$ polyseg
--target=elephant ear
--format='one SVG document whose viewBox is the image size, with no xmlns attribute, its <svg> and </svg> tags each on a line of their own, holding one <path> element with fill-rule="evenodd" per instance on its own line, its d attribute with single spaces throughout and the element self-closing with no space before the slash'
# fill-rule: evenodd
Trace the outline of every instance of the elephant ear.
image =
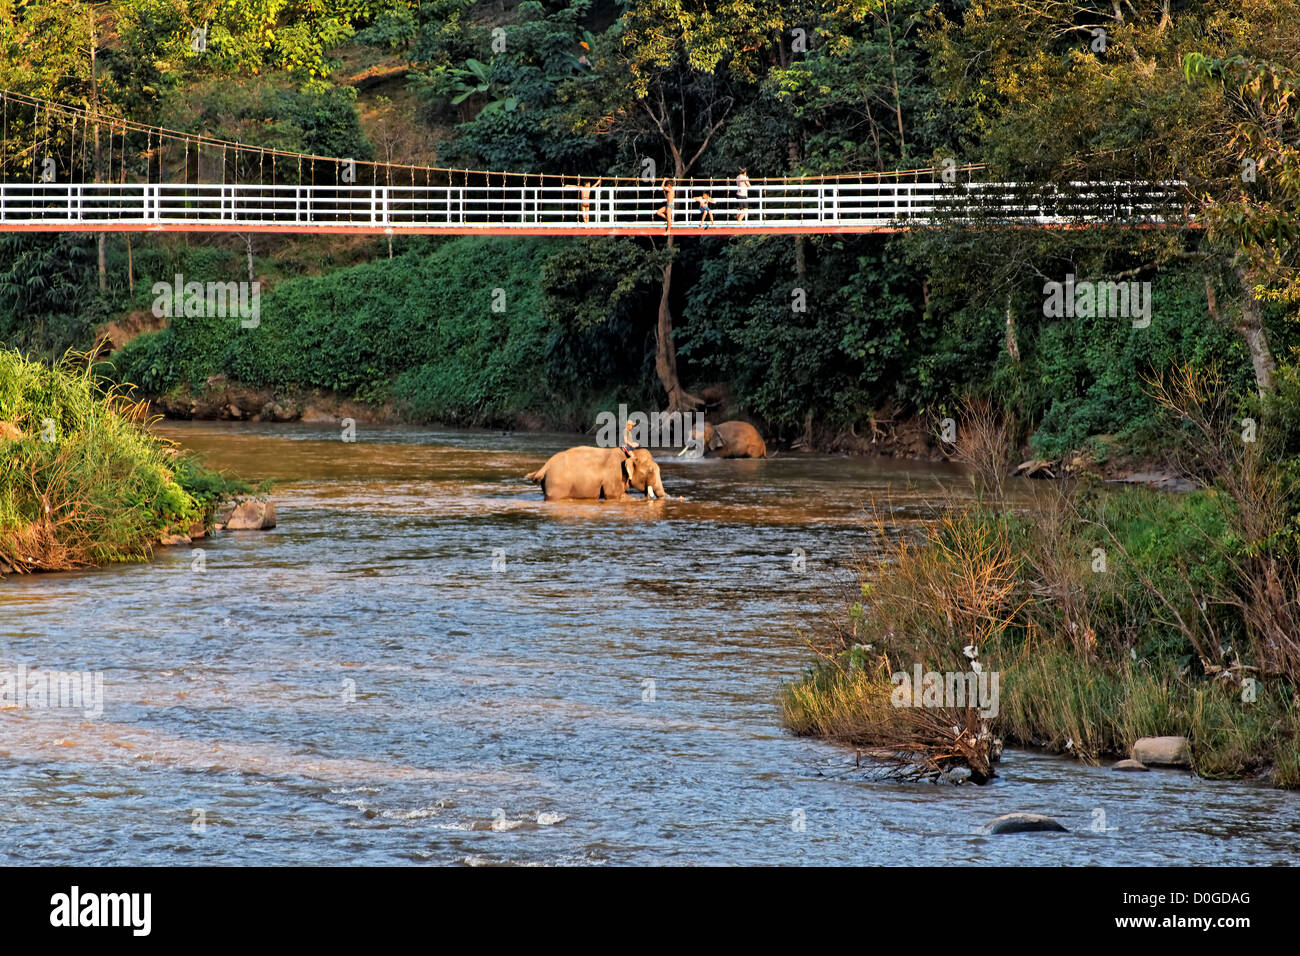
<svg viewBox="0 0 1300 956">
<path fill-rule="evenodd" d="M 725 441 L 719 432 L 715 428 L 707 444 L 708 449 L 715 450 L 724 446 L 725 445 Z"/>
</svg>

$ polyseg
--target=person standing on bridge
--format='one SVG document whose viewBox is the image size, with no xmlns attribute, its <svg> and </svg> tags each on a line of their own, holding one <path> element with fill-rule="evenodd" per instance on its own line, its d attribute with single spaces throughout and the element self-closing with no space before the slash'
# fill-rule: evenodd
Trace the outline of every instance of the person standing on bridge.
<svg viewBox="0 0 1300 956">
<path fill-rule="evenodd" d="M 591 223 L 590 212 L 593 189 L 600 187 L 603 177 L 592 181 L 583 181 L 579 179 L 579 185 L 566 184 L 566 188 L 579 188 L 580 206 L 580 215 L 582 223 Z"/>
<path fill-rule="evenodd" d="M 714 216 L 712 209 L 714 202 L 713 198 L 710 193 L 706 191 L 696 198 L 697 208 L 700 214 L 700 223 L 705 229 L 710 224 L 714 222 Z"/>
<path fill-rule="evenodd" d="M 655 215 L 664 219 L 666 225 L 665 229 L 666 233 L 671 230 L 673 211 L 675 187 L 674 180 L 665 177 L 662 182 L 662 187 L 664 198 L 664 204 L 657 210 Z"/>
<path fill-rule="evenodd" d="M 583 185 L 580 191 L 582 217 L 585 224 L 590 222 L 590 214 L 592 195 L 593 190 L 599 187 L 603 178 L 598 178 L 593 181 L 589 181 Z"/>
<path fill-rule="evenodd" d="M 750 181 L 747 175 L 747 168 L 742 166 L 736 179 L 736 196 L 738 205 L 737 222 L 743 222 L 746 218 L 749 205 L 749 195 Z"/>
</svg>

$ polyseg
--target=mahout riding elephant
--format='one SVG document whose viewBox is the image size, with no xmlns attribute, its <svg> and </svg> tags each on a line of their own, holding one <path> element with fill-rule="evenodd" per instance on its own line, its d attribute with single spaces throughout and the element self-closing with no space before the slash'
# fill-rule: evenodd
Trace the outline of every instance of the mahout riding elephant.
<svg viewBox="0 0 1300 956">
<path fill-rule="evenodd" d="M 592 446 L 577 446 L 555 454 L 539 469 L 525 476 L 527 480 L 541 484 L 545 500 L 566 499 L 622 499 L 630 488 L 646 493 L 648 497 L 668 498 L 661 481 L 660 467 L 646 448 L 635 448 L 625 451 L 621 448 L 603 448 Z"/>
<path fill-rule="evenodd" d="M 767 450 L 763 438 L 753 425 L 740 421 L 726 421 L 716 426 L 705 424 L 701 430 L 699 426 L 692 430 L 691 441 L 679 456 L 694 448 L 703 448 L 703 456 L 729 458 L 767 458 Z"/>
</svg>

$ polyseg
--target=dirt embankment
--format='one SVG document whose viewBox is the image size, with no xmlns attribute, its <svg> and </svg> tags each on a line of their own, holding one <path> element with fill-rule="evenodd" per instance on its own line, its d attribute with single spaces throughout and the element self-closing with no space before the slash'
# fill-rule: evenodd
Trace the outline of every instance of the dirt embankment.
<svg viewBox="0 0 1300 956">
<path fill-rule="evenodd" d="M 369 423 L 395 423 L 402 420 L 390 404 L 376 406 L 340 397 L 334 393 L 320 390 L 300 390 L 280 391 L 268 388 L 256 388 L 229 381 L 223 374 L 209 377 L 201 389 L 182 389 L 151 400 L 153 411 L 171 419 L 228 420 L 258 422 L 335 422 L 347 418 Z"/>
</svg>

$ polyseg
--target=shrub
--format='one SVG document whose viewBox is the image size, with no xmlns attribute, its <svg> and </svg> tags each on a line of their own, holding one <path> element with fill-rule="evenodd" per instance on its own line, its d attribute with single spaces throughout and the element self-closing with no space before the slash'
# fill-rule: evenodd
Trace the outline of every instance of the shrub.
<svg viewBox="0 0 1300 956">
<path fill-rule="evenodd" d="M 585 373 L 574 356 L 593 356 L 595 366 L 608 341 L 605 328 L 570 329 L 549 319 L 541 278 L 546 260 L 564 244 L 542 239 L 473 237 L 446 242 L 428 251 L 418 250 L 323 275 L 287 279 L 262 296 L 259 327 L 242 329 L 238 318 L 176 317 L 165 330 L 137 337 L 113 357 L 116 381 L 138 385 L 146 394 L 162 394 L 178 387 L 197 387 L 217 372 L 250 386 L 277 389 L 326 389 L 367 400 L 394 400 L 415 418 L 465 424 L 502 424 L 522 414 L 561 420 L 574 413 L 575 396 L 603 390 L 625 365 L 607 362 L 604 374 Z"/>
<path fill-rule="evenodd" d="M 148 557 L 159 536 L 172 528 L 186 528 L 204 517 L 204 507 L 177 480 L 174 450 L 147 432 L 142 423 L 143 406 L 125 401 L 120 394 L 102 389 L 87 364 L 69 358 L 54 368 L 26 360 L 15 351 L 0 351 L 0 420 L 7 424 L 0 432 L 0 562 L 18 571 L 66 569 Z M 192 462 L 181 466 L 194 475 L 198 466 Z"/>
</svg>

